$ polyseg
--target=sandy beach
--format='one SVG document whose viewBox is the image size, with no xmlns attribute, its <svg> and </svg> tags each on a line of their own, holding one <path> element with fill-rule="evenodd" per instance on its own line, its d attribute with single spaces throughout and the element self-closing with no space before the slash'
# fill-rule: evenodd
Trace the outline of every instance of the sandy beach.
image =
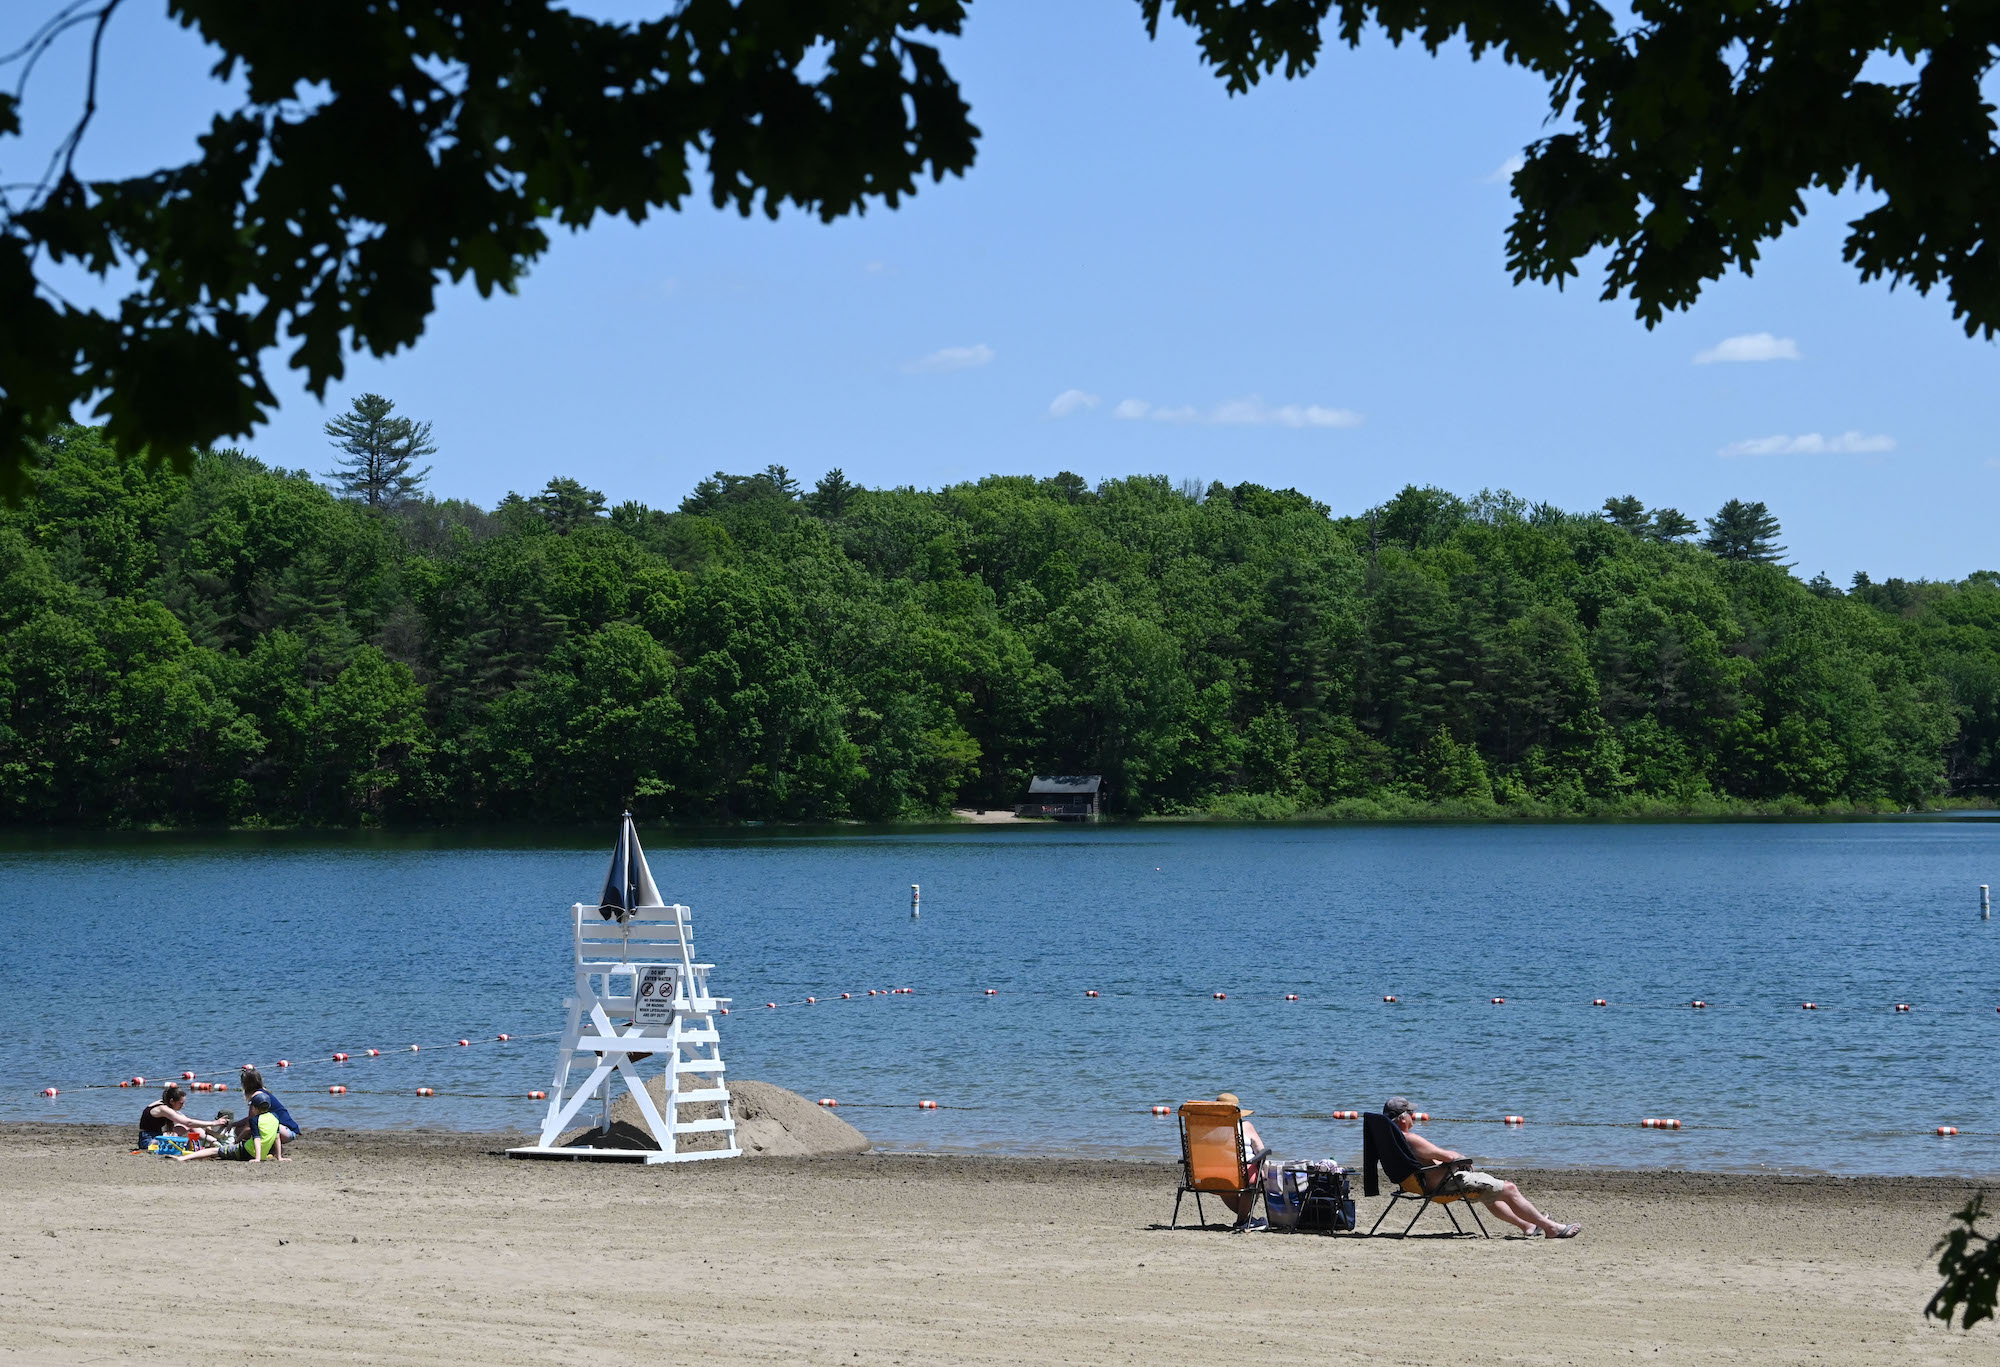
<svg viewBox="0 0 2000 1367">
<path fill-rule="evenodd" d="M 1334 1238 L 1164 1229 L 1176 1176 L 1168 1165 L 1025 1158 L 888 1155 L 651 1167 L 513 1162 L 498 1156 L 508 1137 L 439 1133 L 318 1133 L 285 1165 L 180 1164 L 129 1155 L 126 1129 L 30 1124 L 1 1128 L 0 1360 L 54 1364 L 226 1354 L 233 1360 L 298 1363 L 571 1363 L 591 1361 L 1096 1363 L 1505 1362 L 1993 1362 L 2000 1333 L 1948 1330 L 1920 1316 L 1935 1279 L 1927 1251 L 1971 1185 L 1948 1179 L 1808 1179 L 1652 1172 L 1510 1173 L 1553 1214 L 1586 1225 L 1576 1241 Z"/>
</svg>

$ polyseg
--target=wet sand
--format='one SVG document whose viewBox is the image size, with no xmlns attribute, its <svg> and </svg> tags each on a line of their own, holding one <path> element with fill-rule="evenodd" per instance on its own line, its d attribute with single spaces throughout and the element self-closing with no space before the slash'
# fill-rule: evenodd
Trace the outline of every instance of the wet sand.
<svg viewBox="0 0 2000 1367">
<path fill-rule="evenodd" d="M 498 1155 L 513 1138 L 445 1133 L 314 1133 L 286 1164 L 179 1163 L 129 1155 L 125 1128 L 31 1124 L 0 1127 L 0 1361 L 69 1364 L 136 1358 L 302 1363 L 840 1362 L 1098 1363 L 1523 1362 L 1993 1363 L 2000 1332 L 1947 1330 L 1920 1314 L 1936 1280 L 1929 1249 L 1975 1184 L 1959 1179 L 1782 1178 L 1662 1172 L 1509 1172 L 1551 1215 L 1585 1224 L 1578 1240 L 1318 1237 L 1166 1229 L 1177 1172 L 1165 1164 L 899 1154 L 642 1167 L 510 1161 Z M 1449 1229 L 1432 1211 L 1417 1232 Z"/>
</svg>

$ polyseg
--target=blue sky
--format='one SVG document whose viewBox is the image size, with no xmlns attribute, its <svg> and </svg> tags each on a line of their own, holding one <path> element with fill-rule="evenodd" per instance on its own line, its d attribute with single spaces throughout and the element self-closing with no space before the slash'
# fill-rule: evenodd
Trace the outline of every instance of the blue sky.
<svg viewBox="0 0 2000 1367">
<path fill-rule="evenodd" d="M 702 474 L 782 463 L 808 483 L 836 464 L 861 483 L 932 486 L 995 472 L 1163 475 L 1295 487 L 1347 514 L 1416 481 L 1470 493 L 1489 486 L 1583 510 L 1619 493 L 1705 516 L 1730 496 L 1765 500 L 1779 516 L 1800 574 L 1954 577 L 2000 564 L 1987 527 L 2000 479 L 1995 345 L 1966 339 L 1943 300 L 1861 283 L 1838 256 L 1844 225 L 1867 201 L 1815 201 L 1804 225 L 1770 248 L 1755 277 L 1712 285 L 1695 309 L 1647 332 L 1624 303 L 1600 303 L 1593 271 L 1566 291 L 1510 283 L 1502 258 L 1510 202 L 1501 167 L 1542 128 L 1539 84 L 1496 63 L 1391 48 L 1382 38 L 1328 52 L 1314 75 L 1230 99 L 1178 30 L 1147 41 L 1133 0 L 979 0 L 967 35 L 948 52 L 985 136 L 970 174 L 832 227 L 794 214 L 775 224 L 706 208 L 561 237 L 512 299 L 450 291 L 417 348 L 382 362 L 359 357 L 322 407 L 276 362 L 283 411 L 244 445 L 275 464 L 328 468 L 322 423 L 367 389 L 436 426 L 435 491 L 488 503 L 563 473 L 622 498 L 671 508 Z M 201 47 L 143 4 L 119 15 L 107 42 L 107 100 L 81 163 L 87 174 L 123 174 L 184 157 L 217 97 Z M 67 114 L 78 68 L 67 52 L 29 90 L 30 143 Z M 1 42 L 28 16 L 0 17 Z"/>
</svg>

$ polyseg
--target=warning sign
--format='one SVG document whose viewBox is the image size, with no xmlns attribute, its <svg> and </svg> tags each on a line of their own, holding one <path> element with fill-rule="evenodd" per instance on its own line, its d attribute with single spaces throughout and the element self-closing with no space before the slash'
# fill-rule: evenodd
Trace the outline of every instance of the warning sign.
<svg viewBox="0 0 2000 1367">
<path fill-rule="evenodd" d="M 636 973 L 634 1022 L 640 1025 L 670 1025 L 674 1018 L 674 1004 L 677 970 L 674 965 L 640 967 Z"/>
</svg>

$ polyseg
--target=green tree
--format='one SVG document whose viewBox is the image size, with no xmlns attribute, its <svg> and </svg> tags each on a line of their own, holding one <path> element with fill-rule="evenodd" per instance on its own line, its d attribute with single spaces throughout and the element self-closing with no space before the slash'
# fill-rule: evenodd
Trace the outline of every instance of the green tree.
<svg viewBox="0 0 2000 1367">
<path fill-rule="evenodd" d="M 430 440 L 431 425 L 394 415 L 394 402 L 369 392 L 353 400 L 350 411 L 325 424 L 325 433 L 347 456 L 338 462 L 340 468 L 327 474 L 346 496 L 372 508 L 392 510 L 418 497 L 432 467 L 412 472 L 415 463 L 437 452 Z"/>
<path fill-rule="evenodd" d="M 1781 530 L 1778 520 L 1763 503 L 1731 499 L 1723 505 L 1716 515 L 1707 520 L 1708 533 L 1702 543 L 1703 547 L 1723 559 L 1764 564 L 1777 562 L 1785 552 L 1785 547 L 1775 544 Z"/>
<path fill-rule="evenodd" d="M 1663 543 L 1677 542 L 1693 534 L 1698 528 L 1696 521 L 1676 508 L 1662 507 L 1654 510 L 1646 534 L 1653 540 Z"/>
<path fill-rule="evenodd" d="M 845 476 L 841 468 L 835 467 L 827 472 L 816 484 L 813 493 L 806 498 L 807 505 L 815 515 L 830 519 L 837 519 L 843 516 L 856 488 Z"/>
<path fill-rule="evenodd" d="M 1603 507 L 1603 516 L 1605 521 L 1635 533 L 1644 533 L 1650 528 L 1650 522 L 1643 504 L 1636 496 L 1627 495 L 1622 497 L 1606 498 Z"/>
<path fill-rule="evenodd" d="M 579 528 L 605 517 L 605 497 L 602 492 L 588 488 L 575 479 L 567 477 L 554 477 L 529 501 L 546 524 L 560 535 L 567 536 Z"/>
</svg>

